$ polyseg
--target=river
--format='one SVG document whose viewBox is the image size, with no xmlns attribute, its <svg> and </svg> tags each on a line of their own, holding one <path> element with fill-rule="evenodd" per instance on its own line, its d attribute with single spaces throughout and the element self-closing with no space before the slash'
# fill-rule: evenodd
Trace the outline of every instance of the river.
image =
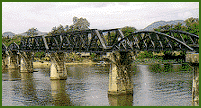
<svg viewBox="0 0 201 108">
<path fill-rule="evenodd" d="M 49 67 L 40 67 L 33 69 L 39 72 L 27 73 L 20 73 L 19 70 L 13 70 L 11 69 L 2 71 L 2 105 L 5 106 L 191 106 L 192 96 L 192 81 L 193 73 L 190 68 L 190 70 L 181 69 L 181 64 L 176 64 L 172 65 L 139 65 L 133 66 L 132 76 L 133 90 L 133 95 L 115 96 L 111 96 L 107 94 L 109 81 L 109 77 L 110 65 L 105 66 L 93 65 L 67 65 L 68 72 L 68 76 L 67 80 L 50 80 L 49 75 L 50 71 Z"/>
</svg>

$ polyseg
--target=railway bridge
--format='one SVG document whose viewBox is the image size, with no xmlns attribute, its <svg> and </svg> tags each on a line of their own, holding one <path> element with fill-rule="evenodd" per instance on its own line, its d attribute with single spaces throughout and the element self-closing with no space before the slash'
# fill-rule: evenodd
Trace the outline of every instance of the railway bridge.
<svg viewBox="0 0 201 108">
<path fill-rule="evenodd" d="M 112 63 L 111 68 L 109 75 L 109 87 L 108 94 L 114 95 L 127 94 L 133 94 L 133 86 L 131 82 L 130 71 L 131 67 L 131 63 L 133 60 L 133 55 L 136 55 L 137 51 L 152 51 L 156 52 L 165 51 L 182 51 L 186 53 L 186 60 L 184 60 L 194 67 L 194 73 L 192 89 L 193 96 L 193 101 L 195 104 L 199 104 L 199 36 L 189 33 L 183 31 L 173 30 L 160 32 L 152 31 L 138 31 L 130 33 L 126 37 L 120 29 L 99 30 L 97 29 L 88 29 L 90 30 L 85 30 L 68 32 L 59 34 L 53 34 L 50 36 L 41 36 L 23 37 L 19 46 L 15 43 L 10 44 L 8 47 L 2 43 L 2 67 L 15 68 L 20 68 L 20 72 L 33 72 L 33 56 L 34 52 L 46 52 L 46 54 L 50 56 L 51 60 L 50 75 L 50 79 L 55 80 L 63 80 L 67 79 L 67 72 L 66 68 L 64 64 L 64 53 L 75 52 L 84 52 L 102 54 L 106 54 Z"/>
</svg>

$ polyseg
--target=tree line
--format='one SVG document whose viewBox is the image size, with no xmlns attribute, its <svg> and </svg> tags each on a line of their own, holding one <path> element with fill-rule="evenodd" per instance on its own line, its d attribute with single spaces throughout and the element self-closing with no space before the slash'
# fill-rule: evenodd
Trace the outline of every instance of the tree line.
<svg viewBox="0 0 201 108">
<path fill-rule="evenodd" d="M 160 31 L 158 32 L 162 31 L 175 30 L 187 31 L 185 32 L 187 32 L 198 35 L 199 37 L 199 18 L 195 18 L 191 17 L 192 18 L 189 18 L 184 21 L 185 23 L 186 24 L 179 23 L 175 25 L 169 25 L 169 24 L 162 26 L 157 27 L 159 28 L 154 28 L 154 31 Z"/>
</svg>

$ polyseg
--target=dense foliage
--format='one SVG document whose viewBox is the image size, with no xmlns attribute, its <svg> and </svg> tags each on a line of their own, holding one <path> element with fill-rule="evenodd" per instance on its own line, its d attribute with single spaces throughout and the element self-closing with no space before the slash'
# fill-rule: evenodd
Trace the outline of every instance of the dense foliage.
<svg viewBox="0 0 201 108">
<path fill-rule="evenodd" d="M 199 19 L 197 18 L 191 18 L 193 17 L 189 18 L 184 21 L 185 23 L 186 24 L 179 23 L 175 25 L 168 25 L 168 24 L 164 26 L 159 26 L 159 27 L 154 29 L 155 31 L 159 31 L 160 33 L 160 31 L 173 30 L 178 30 L 185 31 L 190 33 L 195 34 L 199 36 Z"/>
<path fill-rule="evenodd" d="M 31 28 L 25 32 L 27 33 L 26 34 L 29 36 L 33 36 L 38 35 L 37 30 L 38 32 L 37 28 Z"/>
<path fill-rule="evenodd" d="M 129 36 L 131 33 L 136 31 L 137 29 L 134 27 L 126 26 L 122 28 L 121 31 L 123 32 L 124 36 Z"/>
<path fill-rule="evenodd" d="M 86 18 L 82 18 L 81 16 L 81 18 L 73 17 L 73 24 L 69 26 L 70 25 L 66 25 L 65 27 L 62 25 L 60 24 L 57 28 L 56 26 L 52 28 L 51 32 L 48 33 L 49 35 L 54 34 L 58 34 L 72 31 L 77 30 L 84 30 L 89 29 L 90 24 L 87 20 Z"/>
<path fill-rule="evenodd" d="M 147 51 L 142 51 L 138 53 L 137 58 L 141 59 L 146 58 L 152 58 L 153 56 L 153 52 Z"/>
</svg>

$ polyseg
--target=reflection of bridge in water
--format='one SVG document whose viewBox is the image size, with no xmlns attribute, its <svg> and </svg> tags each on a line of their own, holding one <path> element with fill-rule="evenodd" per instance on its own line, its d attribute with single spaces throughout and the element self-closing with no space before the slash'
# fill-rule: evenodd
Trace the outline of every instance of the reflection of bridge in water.
<svg viewBox="0 0 201 108">
<path fill-rule="evenodd" d="M 51 58 L 50 79 L 63 80 L 67 79 L 67 72 L 66 68 L 64 64 L 64 53 L 75 52 L 84 52 L 100 54 L 106 54 L 106 56 L 111 62 L 111 68 L 109 76 L 109 87 L 108 94 L 114 95 L 127 94 L 133 94 L 133 87 L 131 81 L 130 74 L 132 58 L 136 53 L 138 51 L 152 51 L 156 52 L 165 51 L 182 51 L 186 53 L 186 62 L 189 62 L 190 65 L 194 67 L 194 74 L 192 91 L 193 95 L 193 100 L 195 104 L 199 104 L 199 68 L 198 70 L 199 62 L 199 37 L 193 34 L 188 33 L 181 31 L 166 31 L 162 32 L 148 31 L 141 31 L 132 33 L 125 37 L 121 30 L 117 29 L 103 30 L 89 29 L 91 30 L 77 31 L 69 32 L 61 34 L 52 34 L 52 36 L 42 36 L 26 37 L 22 38 L 19 46 L 15 43 L 10 44 L 7 48 L 3 43 L 2 46 L 2 62 L 3 68 L 7 66 L 9 68 L 20 68 L 20 72 L 33 72 L 33 56 L 34 52 L 38 52 L 42 51 L 47 53 L 47 55 Z"/>
</svg>

